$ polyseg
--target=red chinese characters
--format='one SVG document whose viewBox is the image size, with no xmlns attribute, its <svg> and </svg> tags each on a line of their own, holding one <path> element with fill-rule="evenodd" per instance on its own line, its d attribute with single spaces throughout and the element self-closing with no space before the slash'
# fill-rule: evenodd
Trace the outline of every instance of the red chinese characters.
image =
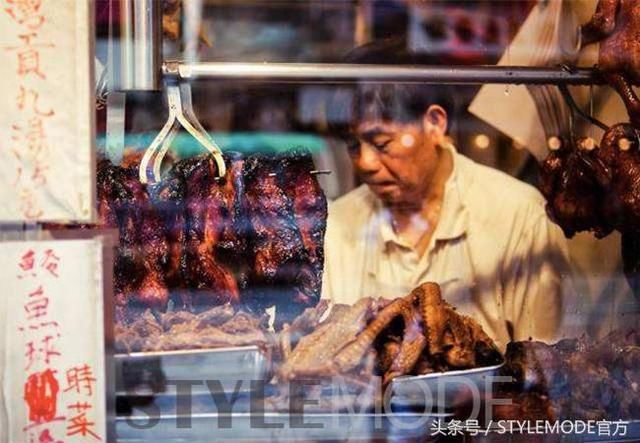
<svg viewBox="0 0 640 443">
<path fill-rule="evenodd" d="M 47 73 L 44 52 L 55 48 L 55 44 L 41 40 L 42 28 L 47 25 L 47 18 L 42 9 L 48 1 L 40 0 L 0 0 L 4 4 L 1 13 L 6 14 L 15 25 L 16 31 L 6 30 L 10 33 L 15 32 L 16 44 L 0 48 L 14 55 L 15 65 L 14 75 L 18 83 L 18 88 L 15 100 L 15 117 L 10 126 L 12 144 L 7 148 L 15 162 L 15 175 L 10 182 L 16 190 L 22 215 L 29 220 L 38 219 L 43 213 L 39 200 L 38 191 L 48 183 L 48 170 L 47 163 L 50 147 L 48 142 L 47 121 L 55 115 L 54 109 L 43 100 L 42 92 L 52 85 L 46 85 Z M 11 114 L 11 109 L 5 109 L 6 113 Z"/>
<path fill-rule="evenodd" d="M 69 437 L 77 436 L 90 437 L 100 442 L 102 439 L 95 431 L 95 422 L 88 417 L 94 407 L 85 400 L 83 401 L 79 400 L 68 406 L 67 435 Z M 86 364 L 71 368 L 66 372 L 67 386 L 64 390 L 65 393 L 73 394 L 77 398 L 91 398 L 94 391 L 94 385 L 96 379 L 90 366 Z"/>
<path fill-rule="evenodd" d="M 44 250 L 44 257 L 41 263 L 41 267 L 43 268 L 52 275 L 56 277 L 60 277 L 57 273 L 59 259 L 51 249 Z"/>
<path fill-rule="evenodd" d="M 24 388 L 24 399 L 28 407 L 28 419 L 33 422 L 39 423 L 50 422 L 56 418 L 59 386 L 57 379 L 55 377 L 55 371 L 48 369 L 44 371 L 31 374 L 28 378 Z"/>
<path fill-rule="evenodd" d="M 39 29 L 45 22 L 45 18 L 41 13 L 42 0 L 6 0 L 6 7 L 5 11 L 11 16 L 13 20 L 29 29 L 34 30 Z"/>
<path fill-rule="evenodd" d="M 58 442 L 55 436 L 55 422 L 65 422 L 66 417 L 60 414 L 61 395 L 55 362 L 62 355 L 55 344 L 60 337 L 59 324 L 51 315 L 52 300 L 47 289 L 47 284 L 58 277 L 59 258 L 52 249 L 48 249 L 40 252 L 33 249 L 28 249 L 20 254 L 17 264 L 17 278 L 24 281 L 27 288 L 23 296 L 23 323 L 18 326 L 18 331 L 24 336 L 25 344 L 24 360 L 27 377 L 23 389 L 23 397 L 27 411 L 28 424 L 23 428 L 28 441 Z"/>
<path fill-rule="evenodd" d="M 45 249 L 37 258 L 33 250 L 28 250 L 22 255 L 18 264 L 19 271 L 17 277 L 21 279 L 28 277 L 36 277 L 38 272 L 43 271 L 56 278 L 59 278 L 58 269 L 60 259 L 52 249 Z M 41 294 L 42 290 L 41 287 L 36 290 Z M 39 258 L 39 262 L 35 260 Z"/>
</svg>

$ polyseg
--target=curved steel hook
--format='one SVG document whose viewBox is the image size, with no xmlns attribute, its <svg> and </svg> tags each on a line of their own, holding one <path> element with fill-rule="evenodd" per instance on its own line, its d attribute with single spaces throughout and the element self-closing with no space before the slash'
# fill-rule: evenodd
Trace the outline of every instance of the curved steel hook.
<svg viewBox="0 0 640 443">
<path fill-rule="evenodd" d="M 572 115 L 578 115 L 586 121 L 596 126 L 605 131 L 609 129 L 609 127 L 601 121 L 586 113 L 576 104 L 566 84 L 557 84 L 558 87 L 561 93 L 563 98 L 569 107 L 571 111 Z M 562 69 L 568 72 L 572 72 L 573 68 L 568 65 L 561 65 Z"/>
</svg>

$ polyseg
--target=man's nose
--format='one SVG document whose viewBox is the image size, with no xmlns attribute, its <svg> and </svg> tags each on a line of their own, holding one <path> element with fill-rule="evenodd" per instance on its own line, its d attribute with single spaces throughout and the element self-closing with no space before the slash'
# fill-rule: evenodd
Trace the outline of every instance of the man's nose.
<svg viewBox="0 0 640 443">
<path fill-rule="evenodd" d="M 377 172 L 380 168 L 381 164 L 379 156 L 379 152 L 374 148 L 366 143 L 361 143 L 359 151 L 354 163 L 357 170 L 364 174 Z"/>
</svg>

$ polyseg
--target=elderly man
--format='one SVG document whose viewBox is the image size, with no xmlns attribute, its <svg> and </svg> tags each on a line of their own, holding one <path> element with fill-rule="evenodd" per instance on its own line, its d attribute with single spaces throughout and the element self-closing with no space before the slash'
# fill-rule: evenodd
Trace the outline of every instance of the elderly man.
<svg viewBox="0 0 640 443">
<path fill-rule="evenodd" d="M 561 322 L 563 277 L 568 275 L 567 250 L 561 230 L 548 219 L 543 198 L 537 190 L 501 172 L 478 164 L 458 153 L 446 136 L 450 90 L 441 86 L 387 84 L 358 86 L 353 103 L 349 148 L 355 173 L 364 184 L 335 201 L 330 207 L 325 244 L 326 250 L 323 295 L 337 303 L 352 303 L 363 296 L 399 297 L 425 281 L 434 281 L 440 284 L 446 300 L 461 312 L 474 317 L 502 349 L 511 340 L 554 340 Z M 410 54 L 374 45 L 361 48 L 349 58 L 349 62 L 418 63 Z"/>
</svg>

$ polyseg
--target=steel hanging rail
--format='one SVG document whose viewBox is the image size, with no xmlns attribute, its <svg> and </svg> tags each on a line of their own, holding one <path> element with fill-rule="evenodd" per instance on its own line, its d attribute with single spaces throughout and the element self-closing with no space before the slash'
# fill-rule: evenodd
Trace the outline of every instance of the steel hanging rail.
<svg viewBox="0 0 640 443">
<path fill-rule="evenodd" d="M 410 66 L 294 63 L 242 63 L 220 62 L 197 63 L 165 62 L 163 68 L 164 77 L 187 79 L 221 79 L 251 81 L 290 82 L 317 82 L 324 81 L 336 83 L 361 81 L 370 82 L 400 82 L 446 84 L 560 84 L 575 85 L 598 84 L 603 83 L 595 68 L 582 68 L 568 69 L 564 67 L 541 68 L 537 67 L 479 66 Z"/>
</svg>

